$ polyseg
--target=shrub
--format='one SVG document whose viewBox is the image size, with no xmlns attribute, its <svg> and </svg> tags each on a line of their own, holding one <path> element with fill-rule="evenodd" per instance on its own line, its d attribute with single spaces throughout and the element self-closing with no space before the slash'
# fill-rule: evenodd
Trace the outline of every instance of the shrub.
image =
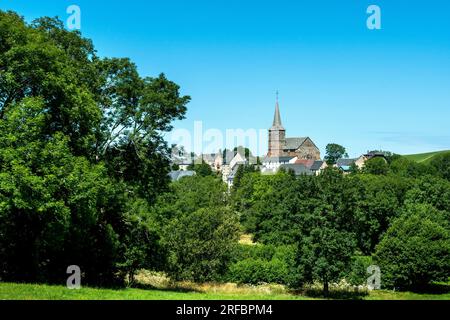
<svg viewBox="0 0 450 320">
<path fill-rule="evenodd" d="M 244 260 L 239 261 L 231 266 L 229 272 L 228 280 L 232 282 L 249 284 L 274 283 L 283 284 L 289 272 L 286 264 L 282 261 L 276 259 L 269 261 L 258 259 L 249 258 Z"/>
<path fill-rule="evenodd" d="M 231 265 L 227 274 L 225 280 L 238 283 L 252 284 L 271 283 L 275 283 L 288 285 L 292 282 L 293 270 L 292 268 L 295 257 L 295 248 L 292 246 L 283 246 L 277 247 L 270 245 L 265 245 L 247 246 L 241 245 L 238 254 L 239 259 Z"/>
<path fill-rule="evenodd" d="M 369 276 L 367 273 L 367 269 L 372 263 L 372 258 L 369 256 L 353 256 L 352 259 L 351 267 L 349 272 L 346 278 L 348 282 L 352 285 L 358 286 L 361 285 L 365 285 Z"/>
</svg>

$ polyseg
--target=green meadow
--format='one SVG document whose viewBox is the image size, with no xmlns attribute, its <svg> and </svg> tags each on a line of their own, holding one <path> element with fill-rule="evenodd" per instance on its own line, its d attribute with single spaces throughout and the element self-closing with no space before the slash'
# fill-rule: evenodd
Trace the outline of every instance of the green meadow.
<svg viewBox="0 0 450 320">
<path fill-rule="evenodd" d="M 28 284 L 0 283 L 0 300 L 300 300 L 313 299 L 312 296 L 279 291 L 272 291 L 265 288 L 254 288 L 219 287 L 213 286 L 204 288 L 200 291 L 193 288 L 191 290 L 185 289 L 139 289 L 135 288 L 113 289 L 82 288 L 78 290 L 70 290 L 63 286 L 57 286 L 37 284 Z M 450 300 L 450 292 L 435 294 L 428 293 L 424 294 L 408 292 L 397 292 L 385 290 L 373 291 L 365 295 L 358 296 L 352 295 L 351 298 L 367 300 Z M 331 292 L 331 298 L 336 299 L 344 299 L 348 296 Z"/>
<path fill-rule="evenodd" d="M 418 162 L 421 163 L 427 163 L 432 160 L 435 156 L 447 153 L 450 153 L 449 149 L 445 151 L 440 151 L 425 153 L 417 154 L 405 155 L 404 157 L 412 161 Z"/>
</svg>

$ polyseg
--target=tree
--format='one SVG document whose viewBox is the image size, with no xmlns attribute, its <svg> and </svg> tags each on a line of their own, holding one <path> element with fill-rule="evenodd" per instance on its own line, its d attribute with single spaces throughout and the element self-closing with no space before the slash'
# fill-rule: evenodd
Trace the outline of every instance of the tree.
<svg viewBox="0 0 450 320">
<path fill-rule="evenodd" d="M 252 155 L 250 149 L 245 147 L 239 146 L 240 147 L 235 147 L 233 150 L 233 151 L 236 155 L 238 153 L 245 157 L 245 158 L 248 162 L 249 160 Z"/>
<path fill-rule="evenodd" d="M 296 261 L 298 278 L 294 286 L 300 287 L 306 283 L 311 283 L 317 280 L 323 284 L 323 292 L 326 297 L 329 292 L 329 284 L 332 282 L 337 282 L 344 274 L 350 265 L 355 246 L 354 235 L 344 230 L 340 230 L 338 226 L 333 220 L 336 215 L 329 206 L 321 206 L 305 217 L 304 225 L 308 225 L 308 229 L 304 229 L 297 242 L 298 248 L 298 252 Z"/>
<path fill-rule="evenodd" d="M 392 221 L 400 212 L 406 197 L 407 192 L 411 187 L 412 182 L 408 179 L 395 176 L 378 176 L 377 175 L 355 175 L 346 177 L 341 193 L 342 203 L 339 209 L 347 212 L 348 220 L 348 225 L 352 226 L 351 230 L 355 233 L 359 250 L 366 255 L 371 255 Z"/>
<path fill-rule="evenodd" d="M 208 165 L 203 159 L 201 164 L 194 164 L 194 163 L 188 166 L 188 170 L 192 170 L 196 172 L 196 174 L 202 177 L 211 176 L 215 176 L 215 175 L 212 170 L 210 165 Z"/>
<path fill-rule="evenodd" d="M 240 187 L 241 181 L 244 175 L 244 166 L 242 165 L 238 165 L 238 168 L 235 175 L 233 182 L 233 191 L 235 191 Z"/>
<path fill-rule="evenodd" d="M 435 169 L 437 171 L 438 175 L 447 180 L 450 181 L 450 152 L 440 154 L 433 157 L 430 163 L 431 167 Z"/>
<path fill-rule="evenodd" d="M 239 237 L 238 215 L 227 206 L 227 198 L 226 185 L 220 180 L 211 176 L 204 177 L 198 176 L 184 178 L 172 184 L 172 192 L 161 197 L 155 207 L 155 221 L 158 221 L 162 236 L 161 242 L 168 255 L 168 261 L 165 269 L 173 279 L 201 281 L 218 280 L 226 271 Z"/>
<path fill-rule="evenodd" d="M 16 13 L 0 11 L 0 272 L 2 279 L 25 281 L 60 281 L 68 265 L 76 264 L 81 267 L 85 282 L 96 284 L 113 284 L 119 274 L 128 274 L 131 280 L 136 269 L 143 266 L 150 266 L 159 245 L 151 218 L 134 208 L 134 204 L 142 201 L 149 205 L 169 187 L 170 153 L 162 136 L 172 129 L 171 121 L 184 118 L 189 97 L 180 95 L 178 85 L 170 81 L 162 74 L 154 78 L 141 78 L 134 64 L 128 59 L 97 58 L 93 43 L 78 32 L 67 31 L 59 19 L 41 18 L 28 25 Z"/>
<path fill-rule="evenodd" d="M 169 182 L 168 172 L 170 171 L 170 150 L 161 133 L 172 130 L 171 121 L 183 118 L 190 98 L 179 94 L 179 86 L 168 80 L 162 73 L 159 77 L 141 79 L 138 74 L 136 66 L 127 59 L 105 59 L 98 63 L 98 68 L 103 81 L 100 88 L 102 93 L 101 108 L 103 112 L 102 124 L 98 133 L 95 153 L 97 159 L 104 159 L 111 175 L 120 181 L 127 182 L 129 190 L 139 196 L 147 198 L 151 202 L 155 200 L 158 193 L 166 189 Z"/>
<path fill-rule="evenodd" d="M 206 281 L 217 280 L 226 272 L 238 242 L 239 236 L 239 229 L 237 216 L 232 211 L 225 207 L 218 207 L 214 208 L 202 208 L 196 211 L 178 216 L 169 223 L 164 229 L 164 244 L 168 251 L 168 260 L 167 273 L 175 280 L 189 280 L 202 282 Z"/>
<path fill-rule="evenodd" d="M 19 104 L 11 104 L 0 123 L 0 248 L 0 259 L 4 264 L 1 270 L 2 278 L 14 281 L 61 281 L 65 276 L 65 268 L 72 264 L 80 265 L 86 283 L 100 284 L 111 283 L 115 278 L 120 226 L 117 222 L 122 221 L 121 198 L 116 196 L 122 193 L 119 186 L 113 187 L 107 176 L 104 166 L 100 164 L 92 164 L 83 157 L 78 157 L 71 154 L 68 138 L 61 133 L 48 137 L 46 133 L 46 118 L 42 105 L 42 99 L 26 98 Z"/>
<path fill-rule="evenodd" d="M 370 153 L 375 154 L 382 154 L 387 161 L 389 165 L 390 164 L 394 161 L 401 157 L 400 155 L 394 153 L 389 151 L 379 150 L 373 150 L 368 152 L 370 155 Z"/>
<path fill-rule="evenodd" d="M 443 211 L 450 212 L 450 183 L 446 180 L 437 177 L 429 176 L 424 176 L 423 178 L 417 179 L 412 187 L 407 192 L 404 200 L 406 204 L 427 204 L 431 205 L 437 209 Z"/>
<path fill-rule="evenodd" d="M 363 169 L 362 168 L 363 173 L 378 175 L 384 175 L 388 174 L 389 170 L 389 166 L 387 162 L 384 158 L 380 157 L 375 157 L 365 162 Z"/>
<path fill-rule="evenodd" d="M 332 165 L 336 164 L 337 160 L 342 158 L 344 157 L 348 157 L 346 150 L 343 146 L 336 144 L 328 144 L 326 147 L 326 154 L 325 158 L 324 158 L 328 165 L 332 166 Z"/>
<path fill-rule="evenodd" d="M 160 242 L 160 235 L 157 224 L 146 201 L 141 198 L 130 203 L 127 214 L 125 216 L 125 224 L 126 228 L 124 233 L 122 234 L 120 250 L 120 259 L 117 265 L 123 279 L 127 279 L 129 285 L 133 285 L 135 281 L 135 274 L 139 269 L 158 270 L 163 270 L 166 263 L 166 253 Z"/>
<path fill-rule="evenodd" d="M 56 132 L 60 132 L 69 137 L 69 146 L 75 155 L 87 155 L 91 152 L 90 148 L 95 142 L 95 128 L 99 125 L 101 118 L 101 112 L 96 103 L 97 99 L 96 90 L 98 74 L 94 68 L 95 54 L 94 47 L 90 41 L 81 37 L 79 33 L 66 31 L 62 22 L 56 19 L 48 18 L 42 18 L 35 21 L 30 25 L 26 25 L 23 20 L 14 13 L 0 11 L 0 23 L 6 32 L 5 37 L 1 39 L 0 52 L 0 119 L 4 119 L 7 110 L 14 104 L 27 97 L 41 97 L 45 106 L 46 117 L 45 130 L 47 135 L 51 135 Z"/>
<path fill-rule="evenodd" d="M 393 174 L 405 177 L 417 178 L 422 177 L 428 175 L 436 175 L 434 167 L 426 164 L 413 161 L 401 156 L 398 156 L 390 162 L 390 170 Z"/>
<path fill-rule="evenodd" d="M 448 281 L 450 262 L 448 258 L 450 254 L 450 217 L 448 212 L 439 211 L 429 205 L 414 205 L 406 208 L 404 214 L 394 221 L 385 236 L 377 247 L 373 260 L 380 266 L 382 274 L 382 286 L 386 288 L 392 288 L 412 290 L 418 290 L 426 288 L 433 281 Z"/>
</svg>

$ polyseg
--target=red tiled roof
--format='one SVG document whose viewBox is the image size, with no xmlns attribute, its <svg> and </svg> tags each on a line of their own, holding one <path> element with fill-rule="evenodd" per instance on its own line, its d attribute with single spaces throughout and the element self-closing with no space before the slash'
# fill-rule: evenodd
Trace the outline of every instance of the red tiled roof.
<svg viewBox="0 0 450 320">
<path fill-rule="evenodd" d="M 313 160 L 308 160 L 300 159 L 296 161 L 295 164 L 302 164 L 309 169 L 313 165 L 315 161 Z"/>
</svg>

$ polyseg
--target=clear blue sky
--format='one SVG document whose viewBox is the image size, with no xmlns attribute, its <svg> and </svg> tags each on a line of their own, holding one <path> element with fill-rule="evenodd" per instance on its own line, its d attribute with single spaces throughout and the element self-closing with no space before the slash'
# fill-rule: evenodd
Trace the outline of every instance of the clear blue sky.
<svg viewBox="0 0 450 320">
<path fill-rule="evenodd" d="M 17 11 L 29 21 L 40 16 L 57 16 L 67 20 L 66 8 L 73 3 L 81 7 L 82 15 L 82 34 L 93 39 L 100 56 L 129 57 L 137 64 L 142 75 L 155 76 L 163 71 L 172 80 L 181 85 L 183 93 L 193 96 L 186 119 L 176 123 L 176 127 L 193 131 L 194 121 L 203 121 L 203 129 L 214 128 L 221 130 L 240 128 L 267 129 L 272 123 L 276 90 L 280 90 L 280 104 L 283 123 L 289 136 L 310 136 L 323 151 L 328 142 L 343 144 L 354 157 L 370 149 L 383 149 L 405 154 L 450 149 L 450 1 L 365 0 L 317 1 L 192 0 L 124 1 L 85 0 L 59 1 L 0 0 L 0 8 Z M 382 30 L 371 31 L 366 28 L 366 9 L 371 4 L 379 5 L 382 11 Z"/>
</svg>

